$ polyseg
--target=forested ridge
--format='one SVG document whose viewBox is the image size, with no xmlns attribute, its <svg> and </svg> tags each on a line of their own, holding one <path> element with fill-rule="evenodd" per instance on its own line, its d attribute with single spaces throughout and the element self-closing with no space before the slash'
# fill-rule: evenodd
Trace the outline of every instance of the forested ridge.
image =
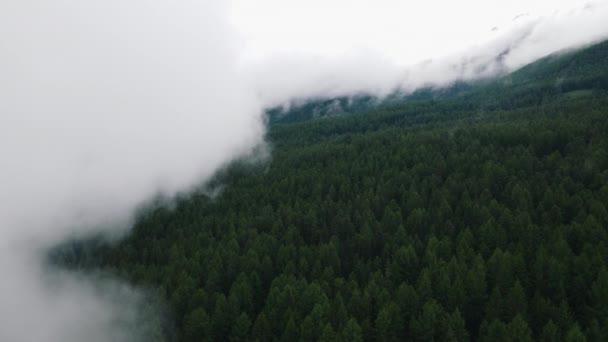
<svg viewBox="0 0 608 342">
<path fill-rule="evenodd" d="M 563 57 L 594 72 L 563 73 L 564 68 L 531 66 L 528 77 L 517 74 L 474 92 L 441 100 L 417 101 L 353 115 L 272 126 L 267 137 L 273 153 L 269 161 L 233 163 L 212 180 L 222 191 L 212 198 L 203 190 L 181 197 L 171 208 L 159 207 L 142 212 L 131 234 L 117 245 L 90 242 L 67 244 L 53 253 L 56 261 L 72 267 L 108 270 L 155 292 L 172 310 L 170 322 L 150 321 L 154 328 L 150 340 L 189 341 L 275 341 L 313 340 L 332 341 L 608 341 L 608 90 L 607 65 L 578 59 L 581 53 L 594 53 L 605 59 L 608 55 L 606 43 Z"/>
<path fill-rule="evenodd" d="M 503 103 L 508 102 L 507 96 L 511 98 L 523 97 L 532 102 L 542 100 L 547 93 L 561 93 L 579 89 L 599 88 L 608 89 L 608 40 L 586 48 L 556 52 L 509 74 L 489 78 L 465 81 L 460 80 L 444 87 L 423 87 L 410 93 L 394 92 L 382 99 L 378 99 L 367 95 L 346 96 L 332 99 L 322 99 L 312 100 L 302 103 L 298 101 L 293 102 L 288 109 L 279 107 L 268 110 L 267 115 L 271 123 L 291 123 L 327 117 L 346 115 L 374 110 L 382 110 L 406 103 L 434 100 L 442 100 L 466 97 L 468 102 L 474 102 L 476 106 L 490 105 L 499 97 Z M 497 59 L 494 63 L 500 63 Z"/>
</svg>

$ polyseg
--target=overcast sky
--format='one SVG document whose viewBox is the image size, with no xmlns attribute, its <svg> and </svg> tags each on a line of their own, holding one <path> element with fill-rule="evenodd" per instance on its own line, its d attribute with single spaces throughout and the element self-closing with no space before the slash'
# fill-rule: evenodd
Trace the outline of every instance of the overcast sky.
<svg viewBox="0 0 608 342">
<path fill-rule="evenodd" d="M 412 90 L 422 85 L 445 85 L 457 79 L 469 79 L 492 76 L 497 73 L 516 69 L 550 53 L 591 43 L 608 37 L 608 3 L 604 0 L 525 0 L 503 1 L 493 0 L 427 1 L 379 0 L 263 0 L 257 1 L 233 0 L 229 19 L 237 34 L 238 58 L 245 75 L 252 78 L 254 87 L 265 103 L 278 104 L 293 98 L 326 97 L 345 95 L 362 92 L 383 95 L 399 87 L 405 90 Z M 509 50 L 498 65 L 493 61 L 497 55 Z M 476 69 L 484 63 L 485 74 L 479 74 Z M 458 64 L 467 64 L 466 68 L 454 68 Z"/>
<path fill-rule="evenodd" d="M 278 54 L 308 54 L 320 56 L 338 56 L 350 53 L 354 50 L 368 50 L 380 54 L 398 65 L 407 65 L 431 58 L 439 58 L 465 50 L 469 47 L 486 43 L 523 22 L 543 17 L 562 16 L 594 2 L 583 0 L 465 0 L 455 1 L 433 0 L 417 1 L 403 0 L 263 0 L 235 0 L 233 6 L 232 21 L 245 40 L 245 55 L 247 59 L 262 59 Z"/>
</svg>

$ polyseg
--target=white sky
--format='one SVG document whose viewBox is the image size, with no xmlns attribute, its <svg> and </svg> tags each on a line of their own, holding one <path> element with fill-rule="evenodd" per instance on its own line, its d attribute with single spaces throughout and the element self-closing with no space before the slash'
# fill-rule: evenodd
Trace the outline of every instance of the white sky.
<svg viewBox="0 0 608 342">
<path fill-rule="evenodd" d="M 415 1 L 399 0 L 233 0 L 232 21 L 244 38 L 243 60 L 259 61 L 275 55 L 308 55 L 322 57 L 338 57 L 358 50 L 380 55 L 397 65 L 408 65 L 430 58 L 436 58 L 460 52 L 469 47 L 485 43 L 520 23 L 542 17 L 563 15 L 575 8 L 583 8 L 588 0 L 461 0 L 457 1 L 435 0 Z"/>
<path fill-rule="evenodd" d="M 288 104 L 292 99 L 325 98 L 363 93 L 383 96 L 397 89 L 411 91 L 421 86 L 445 86 L 456 80 L 467 80 L 494 76 L 502 72 L 511 71 L 553 52 L 578 47 L 608 38 L 608 0 L 461 0 L 457 1 L 435 0 L 415 1 L 399 0 L 231 0 L 228 18 L 239 37 L 236 42 L 239 65 L 249 77 L 260 99 L 267 105 Z"/>
</svg>

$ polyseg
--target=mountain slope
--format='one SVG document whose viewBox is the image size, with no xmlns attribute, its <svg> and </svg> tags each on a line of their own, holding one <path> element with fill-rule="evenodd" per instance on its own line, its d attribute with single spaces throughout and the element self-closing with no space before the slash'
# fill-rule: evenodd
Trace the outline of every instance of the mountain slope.
<svg viewBox="0 0 608 342">
<path fill-rule="evenodd" d="M 515 98 L 525 95 L 531 88 L 536 93 L 530 94 L 536 98 L 540 98 L 549 94 L 558 94 L 580 90 L 597 89 L 608 89 L 608 40 L 585 48 L 555 53 L 525 66 L 509 74 L 492 79 L 466 82 L 458 81 L 449 86 L 441 88 L 421 88 L 408 95 L 397 93 L 393 94 L 382 100 L 370 96 L 362 95 L 329 99 L 312 100 L 292 104 L 289 109 L 273 108 L 267 112 L 271 123 L 290 123 L 341 115 L 359 113 L 391 107 L 399 106 L 405 103 L 417 101 L 444 100 L 458 97 L 467 96 L 469 100 L 481 101 L 485 98 L 495 97 L 494 92 L 512 92 Z"/>
<path fill-rule="evenodd" d="M 271 126 L 268 138 L 273 147 L 272 161 L 262 163 L 237 162 L 218 175 L 215 182 L 225 186 L 215 199 L 200 191 L 178 200 L 173 209 L 153 208 L 141 214 L 130 237 L 116 246 L 77 242 L 58 248 L 53 260 L 69 267 L 108 269 L 136 284 L 153 288 L 173 310 L 172 328 L 154 322 L 157 334 L 148 339 L 188 341 L 215 340 L 329 340 L 333 341 L 470 340 L 487 341 L 506 340 L 606 340 L 608 336 L 608 172 L 608 92 L 600 87 L 576 89 L 589 91 L 576 97 L 555 87 L 555 78 L 571 68 L 547 68 L 525 69 L 517 76 L 524 80 L 508 84 L 499 82 L 469 94 L 425 101 L 414 101 L 354 115 Z M 566 58 L 583 70 L 596 59 L 576 61 L 576 54 Z"/>
<path fill-rule="evenodd" d="M 608 40 L 585 48 L 553 54 L 528 65 L 514 72 L 507 77 L 512 83 L 525 83 L 539 81 L 564 80 L 573 80 L 592 79 L 600 77 L 605 77 L 608 72 Z"/>
</svg>

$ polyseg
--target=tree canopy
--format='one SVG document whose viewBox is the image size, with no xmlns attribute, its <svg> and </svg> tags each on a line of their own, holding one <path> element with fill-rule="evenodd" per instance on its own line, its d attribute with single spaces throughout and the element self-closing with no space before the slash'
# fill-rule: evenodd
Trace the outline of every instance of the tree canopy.
<svg viewBox="0 0 608 342">
<path fill-rule="evenodd" d="M 104 268 L 154 290 L 172 308 L 174 328 L 158 327 L 158 340 L 185 341 L 226 340 L 435 341 L 579 341 L 608 339 L 608 95 L 601 85 L 574 81 L 575 90 L 537 84 L 523 93 L 521 88 L 487 88 L 481 96 L 466 96 L 402 104 L 361 114 L 272 126 L 268 135 L 273 159 L 263 162 L 235 162 L 220 173 L 212 183 L 223 185 L 220 194 L 212 198 L 203 190 L 178 199 L 172 208 L 160 206 L 142 212 L 129 236 L 117 245 L 78 242 L 63 246 L 54 254 L 57 261 L 73 267 Z"/>
</svg>

